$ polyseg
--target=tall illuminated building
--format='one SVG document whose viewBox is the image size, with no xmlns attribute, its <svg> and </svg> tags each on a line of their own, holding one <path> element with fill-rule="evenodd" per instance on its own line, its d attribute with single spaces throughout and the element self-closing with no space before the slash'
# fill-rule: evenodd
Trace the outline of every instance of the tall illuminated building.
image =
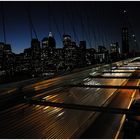
<svg viewBox="0 0 140 140">
<path fill-rule="evenodd" d="M 63 43 L 64 49 L 63 47 L 64 51 L 64 57 L 65 61 L 64 59 L 65 63 L 65 67 L 66 66 L 68 70 L 70 70 L 77 66 L 77 52 L 78 48 L 76 44 L 77 43 L 71 40 L 71 36 L 69 35 L 63 35 Z"/>
<path fill-rule="evenodd" d="M 119 59 L 120 57 L 120 48 L 118 42 L 114 43 L 111 43 L 110 46 L 110 56 L 112 61 L 115 61 Z"/>
<path fill-rule="evenodd" d="M 47 52 L 49 56 L 48 57 L 51 55 L 53 55 L 54 51 L 56 48 L 56 43 L 54 38 L 51 32 L 50 32 L 48 37 L 43 38 L 42 43 L 42 48 L 45 52 L 46 50 L 46 54 Z"/>
<path fill-rule="evenodd" d="M 31 64 L 33 75 L 38 72 L 40 71 L 40 67 L 41 53 L 40 41 L 37 39 L 32 39 L 31 44 Z"/>
<path fill-rule="evenodd" d="M 122 30 L 122 54 L 125 55 L 129 54 L 129 37 L 128 28 L 127 27 L 123 27 Z"/>
<path fill-rule="evenodd" d="M 69 35 L 63 35 L 63 43 L 64 47 L 67 47 L 71 45 L 71 36 Z"/>
<path fill-rule="evenodd" d="M 56 42 L 54 37 L 50 31 L 48 37 L 43 38 L 42 43 L 42 51 L 41 55 L 42 65 L 42 69 L 45 73 L 46 70 L 52 69 L 51 70 L 56 68 L 54 68 L 55 66 L 54 67 L 55 63 L 56 56 L 55 58 L 56 54 L 56 50 L 55 52 L 56 48 Z"/>
</svg>

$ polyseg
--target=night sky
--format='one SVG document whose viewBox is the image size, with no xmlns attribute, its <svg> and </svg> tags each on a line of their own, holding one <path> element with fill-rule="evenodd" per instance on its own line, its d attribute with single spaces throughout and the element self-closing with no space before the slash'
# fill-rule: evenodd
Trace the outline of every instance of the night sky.
<svg viewBox="0 0 140 140">
<path fill-rule="evenodd" d="M 47 37 L 50 31 L 51 31 L 54 36 L 56 40 L 56 47 L 63 47 L 61 38 L 64 33 L 72 35 L 72 40 L 79 44 L 79 40 L 87 40 L 87 47 L 93 47 L 96 49 L 98 45 L 104 45 L 107 47 L 112 42 L 118 41 L 121 47 L 121 28 L 123 21 L 123 9 L 127 10 L 128 17 L 130 22 L 132 26 L 132 30 L 135 32 L 138 43 L 140 39 L 140 20 L 139 16 L 140 10 L 140 2 L 138 1 L 135 2 L 125 1 L 124 2 L 120 1 L 115 2 L 113 1 L 106 2 L 106 1 L 100 2 L 102 1 L 90 1 L 86 2 L 82 1 L 73 2 L 63 1 L 45 1 L 39 2 L 35 1 L 25 2 L 12 1 L 8 2 L 3 2 L 5 14 L 6 33 L 6 37 L 7 43 L 11 44 L 13 52 L 18 53 L 23 52 L 24 49 L 30 47 L 31 38 L 27 10 L 30 6 L 30 12 L 34 26 L 36 30 L 38 38 L 41 41 L 45 37 Z M 0 27 L 0 37 L 1 43 L 3 40 L 2 21 L 0 21 L 1 26 Z"/>
</svg>

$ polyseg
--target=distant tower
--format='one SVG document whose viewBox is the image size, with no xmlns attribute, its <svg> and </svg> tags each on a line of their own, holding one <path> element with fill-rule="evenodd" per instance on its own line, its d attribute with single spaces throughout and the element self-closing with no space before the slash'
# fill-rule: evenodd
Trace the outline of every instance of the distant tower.
<svg viewBox="0 0 140 140">
<path fill-rule="evenodd" d="M 42 40 L 42 48 L 47 48 L 48 46 L 48 38 L 46 37 L 45 36 Z"/>
<path fill-rule="evenodd" d="M 64 47 L 66 47 L 70 46 L 72 41 L 71 40 L 71 36 L 69 35 L 63 35 L 63 43 Z"/>
<path fill-rule="evenodd" d="M 126 56 L 128 53 L 129 55 L 129 33 L 128 28 L 129 24 L 127 15 L 127 11 L 125 9 L 123 12 L 123 19 L 122 32 L 121 34 L 122 38 L 122 54 Z"/>
<path fill-rule="evenodd" d="M 52 32 L 49 32 L 49 37 L 53 37 Z"/>
<path fill-rule="evenodd" d="M 128 28 L 127 27 L 123 27 L 122 30 L 122 54 L 124 55 L 129 54 L 129 39 Z"/>
<path fill-rule="evenodd" d="M 56 52 L 56 44 L 55 39 L 50 31 L 48 37 L 43 38 L 42 43 L 42 52 L 41 56 L 42 64 L 43 68 L 42 66 L 44 72 L 48 70 L 49 69 L 53 69 L 55 64 Z"/>
<path fill-rule="evenodd" d="M 52 50 L 54 50 L 56 47 L 56 43 L 54 38 L 51 32 L 49 32 L 48 43 L 48 47 Z"/>
</svg>

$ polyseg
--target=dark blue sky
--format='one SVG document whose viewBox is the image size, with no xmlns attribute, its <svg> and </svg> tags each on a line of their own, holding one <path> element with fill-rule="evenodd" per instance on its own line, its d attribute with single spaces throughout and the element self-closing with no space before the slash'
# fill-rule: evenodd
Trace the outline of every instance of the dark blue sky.
<svg viewBox="0 0 140 140">
<path fill-rule="evenodd" d="M 21 2 L 15 1 L 15 2 L 9 1 L 11 2 L 4 2 L 5 19 L 6 27 L 6 33 L 7 43 L 11 44 L 13 52 L 18 53 L 23 52 L 24 49 L 30 47 L 31 38 L 30 35 L 29 23 L 27 13 L 27 8 L 30 4 L 30 11 L 33 23 L 37 33 L 38 38 L 40 41 L 49 34 L 50 30 L 54 36 L 56 40 L 56 47 L 63 47 L 60 35 L 69 34 L 73 37 L 71 38 L 78 43 L 79 40 L 87 40 L 87 47 L 92 47 L 97 48 L 98 45 L 106 44 L 106 48 L 112 42 L 118 41 L 121 47 L 121 26 L 123 22 L 123 18 L 122 13 L 123 9 L 127 9 L 129 19 L 135 32 L 138 43 L 140 38 L 140 22 L 139 18 L 140 8 L 140 1 L 133 2 L 127 1 L 124 2 L 120 1 L 116 2 L 112 1 L 112 2 L 93 1 L 83 2 L 85 1 L 71 2 L 65 1 L 61 2 L 57 1 L 56 2 L 52 1 L 45 1 L 39 2 L 35 1 L 25 2 Z M 0 40 L 3 41 L 2 25 L 0 26 Z"/>
</svg>

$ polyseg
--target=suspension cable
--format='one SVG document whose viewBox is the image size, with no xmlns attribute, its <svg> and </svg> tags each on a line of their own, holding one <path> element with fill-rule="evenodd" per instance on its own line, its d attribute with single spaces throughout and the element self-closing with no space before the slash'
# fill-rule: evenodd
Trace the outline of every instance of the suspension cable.
<svg viewBox="0 0 140 140">
<path fill-rule="evenodd" d="M 30 10 L 31 8 L 30 3 L 28 3 L 27 10 L 28 17 L 29 21 L 30 31 L 31 35 L 31 39 L 33 38 L 33 34 L 34 32 L 35 38 L 37 38 L 38 39 L 36 31 L 32 21 Z"/>
<path fill-rule="evenodd" d="M 76 39 L 78 42 L 78 38 L 76 34 L 75 27 L 73 23 L 74 17 L 72 20 L 72 14 L 70 14 L 70 12 L 68 8 L 67 8 L 66 12 L 69 18 L 71 27 L 72 27 L 74 38 L 76 43 Z"/>
<path fill-rule="evenodd" d="M 86 24 L 85 31 L 85 36 L 86 34 L 85 38 L 86 37 L 90 48 L 91 48 L 91 44 L 90 39 L 88 32 L 89 28 L 87 30 L 87 26 L 89 26 L 87 22 L 89 22 L 87 20 L 87 12 L 86 14 L 85 12 L 80 14 L 82 14 L 82 18 L 83 22 L 84 21 L 83 24 Z M 86 19 L 86 20 L 83 20 L 84 19 Z"/>
<path fill-rule="evenodd" d="M 53 22 L 59 35 L 61 41 L 63 42 L 63 39 L 58 25 L 55 17 L 52 11 L 51 13 L 52 17 L 51 15 L 52 19 L 52 24 Z M 51 7 L 50 6 L 50 8 L 51 8 Z"/>
<path fill-rule="evenodd" d="M 3 32 L 3 36 L 4 42 L 6 45 L 6 36 L 5 23 L 5 18 L 4 5 L 3 0 L 1 3 L 1 8 L 2 16 L 2 20 Z"/>
</svg>

